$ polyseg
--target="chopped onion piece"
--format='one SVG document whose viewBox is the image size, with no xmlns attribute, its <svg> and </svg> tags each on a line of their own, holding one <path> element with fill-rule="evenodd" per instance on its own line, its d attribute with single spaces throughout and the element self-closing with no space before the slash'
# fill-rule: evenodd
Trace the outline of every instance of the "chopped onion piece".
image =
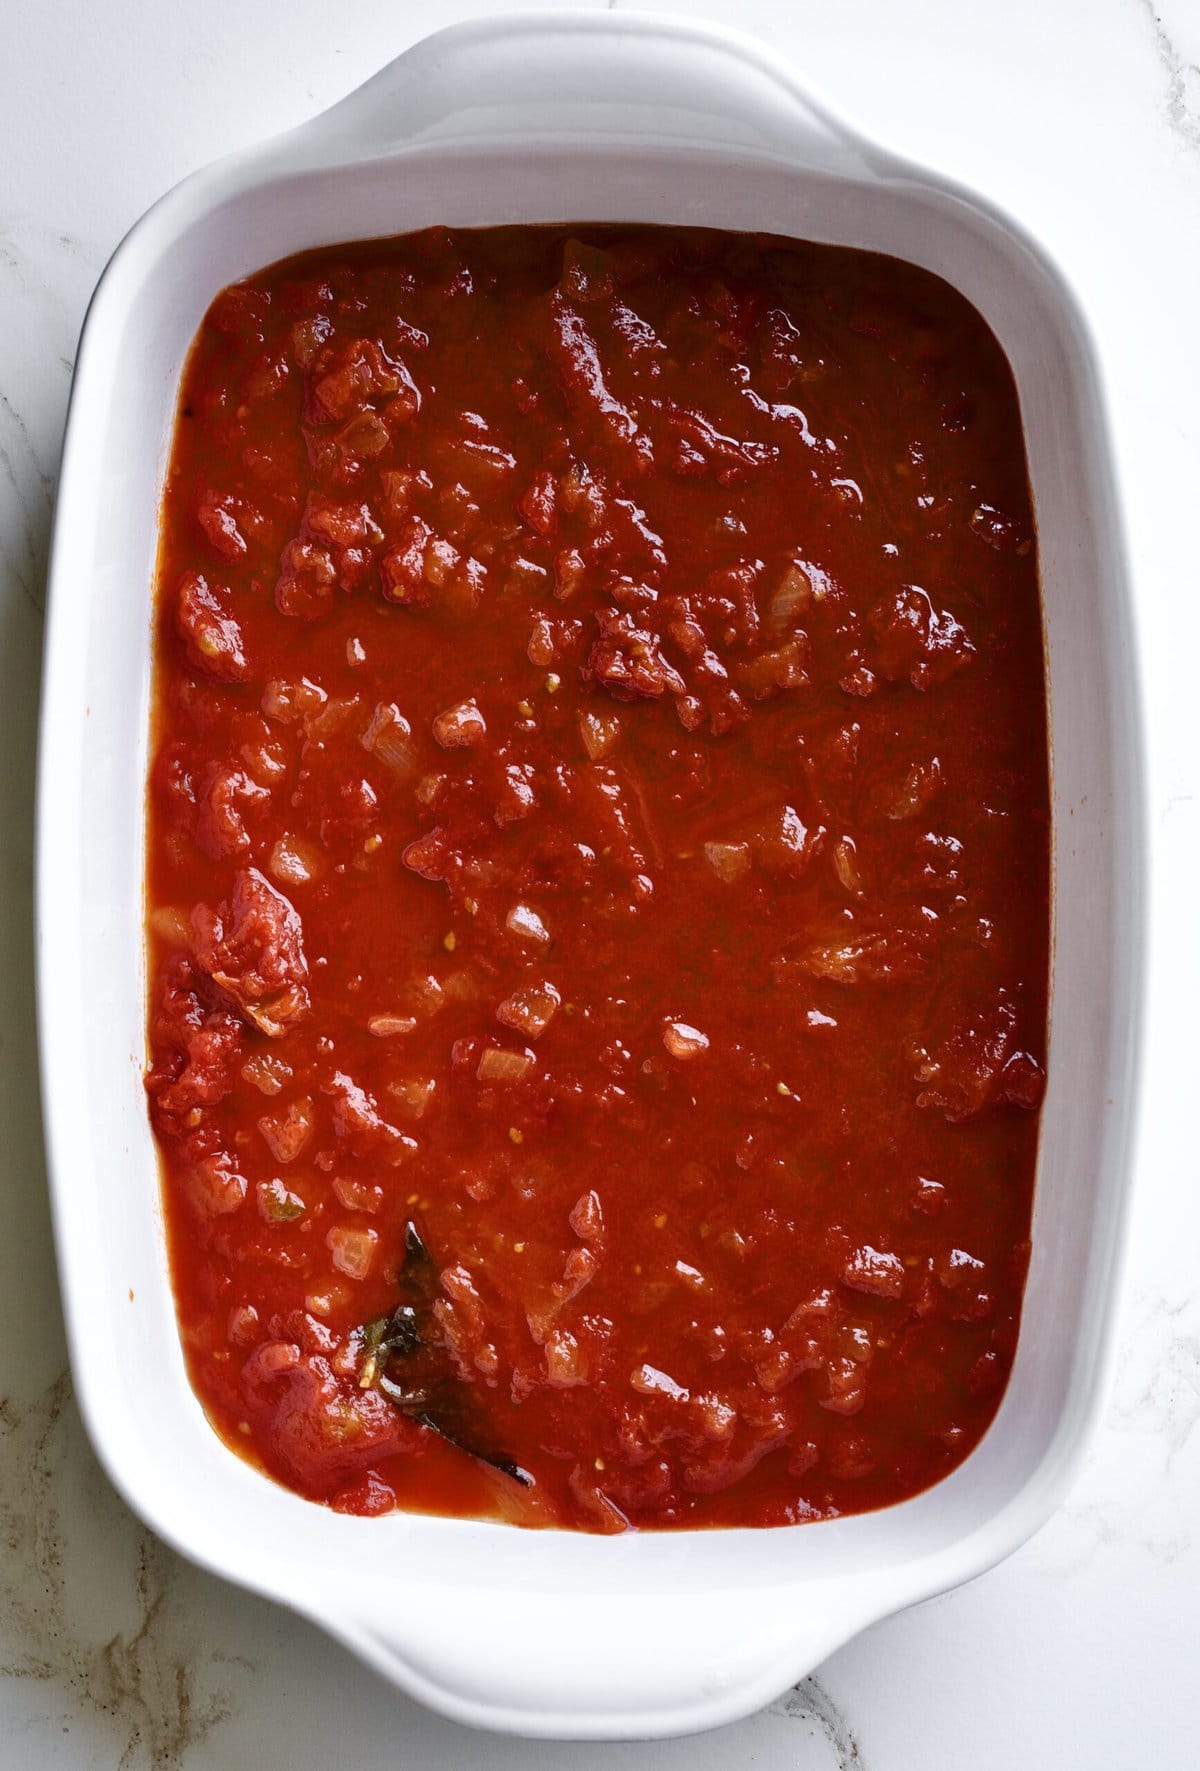
<svg viewBox="0 0 1200 1771">
<path fill-rule="evenodd" d="M 630 1381 L 633 1387 L 641 1393 L 648 1395 L 662 1395 L 674 1400 L 685 1401 L 689 1400 L 689 1392 L 667 1374 L 647 1363 L 643 1363 L 631 1373 Z"/>
<path fill-rule="evenodd" d="M 752 859 L 748 842 L 725 842 L 707 841 L 703 846 L 705 857 L 715 875 L 725 883 L 733 883 L 742 878 L 750 871 Z"/>
<path fill-rule="evenodd" d="M 283 723 L 290 723 L 318 711 L 327 700 L 326 692 L 307 678 L 302 678 L 298 683 L 273 678 L 265 686 L 260 703 L 263 711 L 267 716 Z"/>
<path fill-rule="evenodd" d="M 345 1209 L 375 1214 L 381 1209 L 384 1201 L 383 1191 L 380 1187 L 349 1177 L 339 1175 L 333 1180 L 332 1189 L 338 1201 Z"/>
<path fill-rule="evenodd" d="M 348 1278 L 359 1281 L 366 1277 L 373 1262 L 378 1241 L 377 1231 L 351 1226 L 334 1226 L 327 1234 L 325 1240 L 335 1267 Z"/>
<path fill-rule="evenodd" d="M 534 1061 L 532 1054 L 505 1050 L 489 1046 L 481 1055 L 477 1070 L 477 1077 L 481 1082 L 514 1083 L 523 1079 L 533 1065 Z"/>
<path fill-rule="evenodd" d="M 857 854 L 856 845 L 851 837 L 842 837 L 835 845 L 833 851 L 834 868 L 838 878 L 845 890 L 853 895 L 858 895 L 861 891 L 861 877 L 857 863 Z"/>
<path fill-rule="evenodd" d="M 682 1260 L 677 1260 L 674 1264 L 674 1272 L 681 1281 L 696 1291 L 706 1289 L 707 1281 L 703 1273 L 697 1268 Z"/>
<path fill-rule="evenodd" d="M 446 539 L 433 537 L 427 545 L 424 562 L 423 574 L 426 582 L 436 588 L 445 588 L 452 580 L 460 564 L 461 556 L 456 548 Z"/>
<path fill-rule="evenodd" d="M 257 1184 L 256 1191 L 257 1206 L 260 1216 L 268 1223 L 284 1223 L 294 1221 L 305 1215 L 306 1207 L 304 1200 L 296 1193 L 288 1189 L 284 1182 L 279 1178 Z"/>
<path fill-rule="evenodd" d="M 841 1277 L 843 1284 L 853 1290 L 884 1299 L 893 1300 L 900 1298 L 903 1292 L 905 1273 L 903 1262 L 896 1254 L 864 1245 L 852 1251 L 845 1261 Z"/>
<path fill-rule="evenodd" d="M 404 993 L 408 1005 L 418 1014 L 432 1014 L 442 1007 L 446 999 L 442 985 L 433 974 L 418 974 L 411 979 Z"/>
<path fill-rule="evenodd" d="M 615 746 L 621 734 L 621 719 L 618 713 L 595 710 L 585 710 L 578 715 L 578 724 L 582 742 L 590 760 L 597 761 L 607 756 Z"/>
<path fill-rule="evenodd" d="M 251 777 L 260 786 L 269 788 L 281 779 L 286 772 L 285 751 L 280 743 L 263 741 L 258 743 L 248 742 L 240 746 L 239 755 Z"/>
<path fill-rule="evenodd" d="M 596 1190 L 592 1189 L 579 1197 L 569 1216 L 569 1223 L 575 1234 L 585 1241 L 596 1240 L 603 1235 L 603 1219 L 600 1199 Z"/>
<path fill-rule="evenodd" d="M 828 575 L 820 568 L 808 562 L 794 560 L 786 567 L 770 600 L 768 611 L 768 628 L 777 636 L 792 628 L 813 603 L 823 601 L 832 587 Z"/>
<path fill-rule="evenodd" d="M 554 662 L 556 655 L 553 632 L 547 619 L 541 618 L 535 622 L 527 647 L 527 656 L 534 667 L 545 668 Z"/>
<path fill-rule="evenodd" d="M 547 1336 L 544 1346 L 544 1354 L 548 1382 L 555 1388 L 568 1388 L 586 1384 L 590 1376 L 590 1367 L 586 1353 L 580 1347 L 574 1335 L 564 1330 L 553 1330 Z"/>
<path fill-rule="evenodd" d="M 412 1032 L 418 1026 L 415 1017 L 392 1013 L 381 1013 L 370 1016 L 366 1025 L 369 1033 L 378 1038 L 387 1038 Z"/>
<path fill-rule="evenodd" d="M 275 844 L 267 864 L 267 871 L 278 883 L 291 886 L 309 883 L 325 873 L 326 861 L 324 853 L 318 846 L 304 838 L 285 834 Z"/>
<path fill-rule="evenodd" d="M 531 1039 L 540 1037 L 552 1020 L 561 1002 L 560 994 L 554 986 L 547 982 L 519 989 L 499 1004 L 496 1011 L 497 1019 L 504 1025 Z"/>
<path fill-rule="evenodd" d="M 719 1442 L 726 1441 L 732 1436 L 737 1424 L 737 1411 L 718 1396 L 710 1394 L 703 1394 L 692 1398 L 702 1430 L 707 1438 Z"/>
<path fill-rule="evenodd" d="M 471 747 L 481 741 L 486 735 L 487 729 L 485 719 L 473 698 L 447 709 L 435 717 L 432 726 L 433 735 L 437 743 L 443 748 Z"/>
<path fill-rule="evenodd" d="M 283 1059 L 268 1053 L 260 1053 L 254 1055 L 245 1062 L 241 1069 L 242 1078 L 267 1096 L 277 1096 L 293 1073 L 291 1068 Z"/>
<path fill-rule="evenodd" d="M 276 1160 L 284 1164 L 292 1162 L 302 1153 L 312 1134 L 314 1123 L 313 1103 L 309 1097 L 302 1097 L 290 1103 L 286 1108 L 273 1110 L 260 1117 L 257 1122 L 258 1128 Z"/>
<path fill-rule="evenodd" d="M 470 1004 L 479 1000 L 481 993 L 480 982 L 476 974 L 464 967 L 456 971 L 448 973 L 442 981 L 443 992 L 447 1001 L 460 1004 Z"/>
<path fill-rule="evenodd" d="M 189 947 L 192 939 L 190 917 L 183 909 L 170 906 L 160 906 L 151 911 L 147 920 L 149 928 L 156 937 L 170 945 L 178 947 Z"/>
<path fill-rule="evenodd" d="M 361 716 L 363 700 L 357 695 L 333 698 L 315 711 L 305 714 L 303 722 L 306 737 L 311 742 L 320 745 L 347 732 Z"/>
<path fill-rule="evenodd" d="M 249 1347 L 257 1342 L 259 1330 L 259 1320 L 258 1311 L 251 1305 L 237 1305 L 230 1311 L 227 1328 L 227 1336 L 232 1344 Z"/>
<path fill-rule="evenodd" d="M 890 820 L 898 821 L 911 817 L 924 810 L 941 785 L 942 775 L 940 760 L 935 756 L 926 763 L 914 763 L 907 771 L 902 780 L 883 787 L 874 795 L 874 808 Z"/>
<path fill-rule="evenodd" d="M 370 721 L 360 740 L 363 748 L 377 757 L 396 773 L 406 777 L 415 773 L 417 765 L 417 754 L 410 725 L 394 704 L 378 703 L 375 708 Z"/>
<path fill-rule="evenodd" d="M 436 1081 L 432 1078 L 406 1078 L 391 1081 L 387 1085 L 387 1092 L 397 1103 L 402 1113 L 408 1118 L 419 1119 L 423 1117 L 436 1093 Z"/>
<path fill-rule="evenodd" d="M 254 1381 L 270 1380 L 298 1367 L 301 1360 L 300 1347 L 294 1343 L 281 1340 L 271 1340 L 262 1342 L 250 1356 L 243 1370 Z"/>
<path fill-rule="evenodd" d="M 762 820 L 752 837 L 753 848 L 760 863 L 771 872 L 781 872 L 795 876 L 803 871 L 824 838 L 823 828 L 810 829 L 791 805 L 785 805 Z"/>
<path fill-rule="evenodd" d="M 550 937 L 549 933 L 541 919 L 535 911 L 523 904 L 517 904 L 509 912 L 506 918 L 506 929 L 523 940 L 541 945 L 549 943 Z"/>
<path fill-rule="evenodd" d="M 689 1024 L 677 1021 L 666 1022 L 663 1031 L 663 1044 L 670 1055 L 678 1059 L 692 1058 L 708 1049 L 709 1041 L 706 1035 Z"/>
<path fill-rule="evenodd" d="M 186 1176 L 187 1193 L 192 1203 L 203 1217 L 218 1217 L 232 1213 L 241 1207 L 246 1196 L 248 1183 L 244 1177 L 231 1167 L 231 1159 L 218 1152 L 203 1158 Z"/>
</svg>

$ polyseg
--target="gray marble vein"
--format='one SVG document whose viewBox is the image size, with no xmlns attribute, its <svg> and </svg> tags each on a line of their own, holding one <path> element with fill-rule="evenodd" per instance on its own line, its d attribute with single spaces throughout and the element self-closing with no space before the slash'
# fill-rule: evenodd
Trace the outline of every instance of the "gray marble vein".
<svg viewBox="0 0 1200 1771">
<path fill-rule="evenodd" d="M 829 1746 L 835 1756 L 833 1763 L 837 1771 L 870 1771 L 860 1743 L 841 1710 L 820 1678 L 811 1674 L 772 1707 L 773 1712 L 808 1724 Z"/>
<path fill-rule="evenodd" d="M 40 462 L 23 419 L 6 395 L 0 392 L 0 482 L 3 486 L 4 504 L 11 507 L 13 517 L 12 532 L 7 522 L 0 536 L 0 566 L 18 585 L 22 593 L 39 612 L 43 606 L 48 520 L 52 506 L 54 478 L 49 469 Z"/>
<path fill-rule="evenodd" d="M 1138 0 L 1152 27 L 1155 47 L 1165 81 L 1165 111 L 1172 128 L 1189 147 L 1200 147 L 1200 65 L 1188 59 L 1177 45 L 1172 29 L 1160 10 L 1158 0 Z"/>
</svg>

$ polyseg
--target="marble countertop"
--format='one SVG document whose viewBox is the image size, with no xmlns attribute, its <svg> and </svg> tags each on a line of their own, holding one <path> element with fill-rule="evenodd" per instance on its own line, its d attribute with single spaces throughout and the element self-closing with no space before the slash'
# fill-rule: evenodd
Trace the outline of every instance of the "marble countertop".
<svg viewBox="0 0 1200 1771">
<path fill-rule="evenodd" d="M 0 70 L 0 1248 L 0 1764 L 15 1771 L 210 1771 L 239 1766 L 456 1768 L 663 1771 L 754 1765 L 768 1771 L 1064 1771 L 1200 1765 L 1200 1707 L 1193 1696 L 1200 1627 L 1200 1168 L 1194 1124 L 1200 960 L 1195 897 L 1200 865 L 1195 671 L 1200 641 L 1200 347 L 1200 9 L 1195 0 L 741 0 L 692 0 L 685 10 L 741 25 L 781 51 L 873 136 L 958 174 L 1021 216 L 1059 259 L 1092 311 L 1111 393 L 1133 560 L 1149 723 L 1153 869 L 1150 1014 L 1144 1111 L 1115 1380 L 1101 1431 L 1068 1502 L 1031 1544 L 969 1588 L 874 1628 L 757 1718 L 698 1740 L 622 1746 L 535 1745 L 474 1735 L 420 1711 L 306 1624 L 199 1573 L 154 1540 L 116 1499 L 89 1452 L 72 1398 L 51 1247 L 36 1092 L 31 957 L 32 778 L 46 555 L 57 460 L 78 330 L 91 289 L 117 240 L 152 200 L 193 167 L 322 109 L 433 25 L 501 7 L 392 0 L 200 0 L 11 0 Z"/>
</svg>

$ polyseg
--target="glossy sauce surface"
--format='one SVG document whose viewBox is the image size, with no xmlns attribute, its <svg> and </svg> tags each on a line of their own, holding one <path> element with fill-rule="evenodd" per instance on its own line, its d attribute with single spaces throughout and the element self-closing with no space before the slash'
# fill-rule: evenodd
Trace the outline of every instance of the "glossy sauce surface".
<svg viewBox="0 0 1200 1771">
<path fill-rule="evenodd" d="M 858 252 L 704 231 L 584 228 L 432 233 L 304 255 L 222 293 L 187 364 L 163 510 L 149 835 L 150 1109 L 159 1142 L 181 1332 L 195 1389 L 226 1441 L 301 1493 L 357 1513 L 411 1507 L 586 1528 L 798 1522 L 887 1504 L 937 1481 L 975 1446 L 1001 1399 L 1018 1336 L 1043 1079 L 1049 915 L 1047 758 L 1036 550 L 1016 396 L 1000 347 L 961 296 L 912 266 Z"/>
</svg>

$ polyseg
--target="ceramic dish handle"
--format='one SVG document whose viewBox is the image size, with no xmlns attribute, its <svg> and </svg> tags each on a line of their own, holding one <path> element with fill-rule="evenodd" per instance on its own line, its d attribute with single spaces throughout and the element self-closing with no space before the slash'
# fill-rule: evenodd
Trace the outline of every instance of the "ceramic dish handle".
<svg viewBox="0 0 1200 1771">
<path fill-rule="evenodd" d="M 723 28 L 649 15 L 602 12 L 517 15 L 453 26 L 423 40 L 346 98 L 298 131 L 318 160 L 372 155 L 405 144 L 501 141 L 511 135 L 583 141 L 617 137 L 632 146 L 641 137 L 714 151 L 777 159 L 835 175 L 860 177 L 875 165 L 877 152 L 801 86 L 754 40 Z M 297 135 L 291 136 L 288 151 L 294 165 Z"/>
<path fill-rule="evenodd" d="M 715 1604 L 711 1595 L 700 1604 L 679 1592 L 589 1593 L 586 1580 L 573 1595 L 566 1580 L 562 1592 L 546 1593 L 439 1588 L 377 1597 L 366 1609 L 379 1615 L 338 1632 L 383 1674 L 425 1704 L 459 1721 L 507 1733 L 558 1738 L 645 1738 L 689 1731 L 698 1710 L 723 1710 L 728 1718 L 767 1704 L 852 1636 L 868 1617 L 850 1614 L 846 1594 L 815 1590 L 811 1609 L 798 1607 L 794 1590 L 734 1591 Z"/>
</svg>

